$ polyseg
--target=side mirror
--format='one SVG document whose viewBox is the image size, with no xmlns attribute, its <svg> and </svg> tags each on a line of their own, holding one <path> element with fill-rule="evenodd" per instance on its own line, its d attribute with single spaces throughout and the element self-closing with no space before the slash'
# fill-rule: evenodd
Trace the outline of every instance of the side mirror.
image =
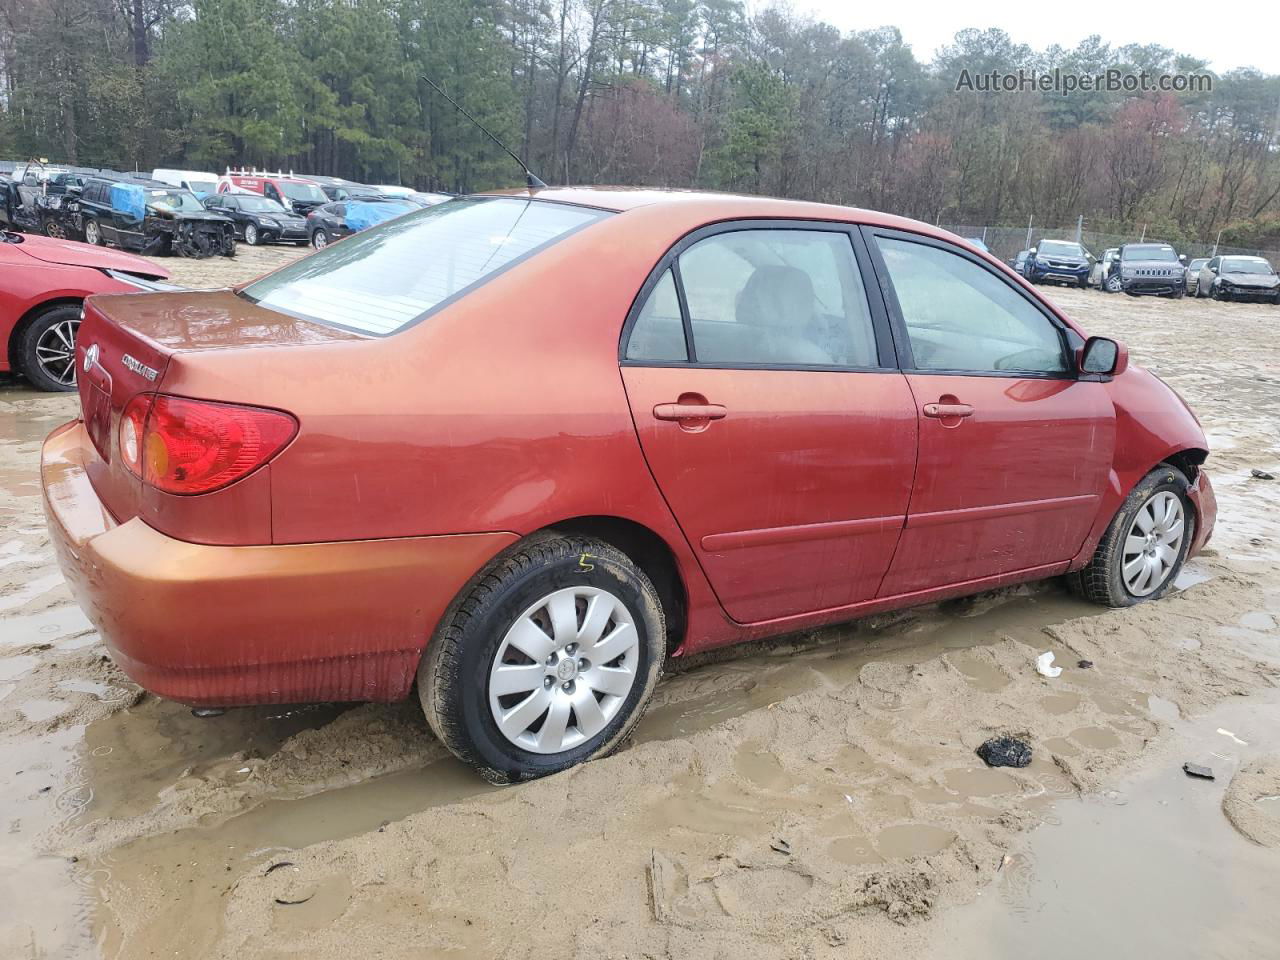
<svg viewBox="0 0 1280 960">
<path fill-rule="evenodd" d="M 1079 368 L 1081 373 L 1106 376 L 1115 376 L 1124 372 L 1128 364 L 1128 351 L 1124 344 L 1112 339 L 1101 337 L 1089 337 L 1079 355 Z"/>
</svg>

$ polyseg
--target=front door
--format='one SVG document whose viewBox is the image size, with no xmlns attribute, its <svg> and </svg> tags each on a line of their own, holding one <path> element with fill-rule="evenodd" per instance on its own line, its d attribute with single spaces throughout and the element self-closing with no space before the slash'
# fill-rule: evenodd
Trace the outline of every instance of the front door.
<svg viewBox="0 0 1280 960">
<path fill-rule="evenodd" d="M 1104 384 L 1077 379 L 1066 328 L 1022 288 L 982 260 L 948 244 L 908 234 L 866 230 L 878 271 L 884 273 L 886 296 L 899 341 L 899 355 L 920 416 L 918 463 L 906 527 L 880 596 L 891 596 L 1061 563 L 1078 553 L 1095 519 L 1114 457 L 1115 411 Z"/>
<path fill-rule="evenodd" d="M 726 612 L 738 622 L 754 622 L 842 606 L 875 597 L 903 527 L 914 468 L 917 420 L 910 389 L 895 364 L 884 308 L 870 305 L 854 250 L 862 238 L 837 224 L 772 223 L 719 225 L 688 237 L 666 257 L 638 300 L 625 336 L 622 373 L 638 434 L 648 465 Z"/>
</svg>

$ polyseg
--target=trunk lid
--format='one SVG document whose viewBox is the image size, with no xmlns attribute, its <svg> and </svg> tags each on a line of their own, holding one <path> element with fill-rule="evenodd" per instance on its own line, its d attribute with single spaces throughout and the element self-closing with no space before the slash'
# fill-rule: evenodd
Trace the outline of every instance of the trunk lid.
<svg viewBox="0 0 1280 960">
<path fill-rule="evenodd" d="M 271 347 L 366 339 L 361 335 L 304 321 L 256 306 L 228 291 L 182 292 L 96 296 L 86 300 L 84 319 L 77 336 L 77 384 L 84 422 L 98 457 L 86 467 L 96 492 L 117 521 L 123 522 L 140 514 L 143 483 L 121 461 L 116 440 L 122 412 L 139 393 L 162 391 L 165 381 L 180 370 L 185 355 L 213 350 L 252 347 Z M 238 400 L 234 396 L 209 399 Z"/>
</svg>

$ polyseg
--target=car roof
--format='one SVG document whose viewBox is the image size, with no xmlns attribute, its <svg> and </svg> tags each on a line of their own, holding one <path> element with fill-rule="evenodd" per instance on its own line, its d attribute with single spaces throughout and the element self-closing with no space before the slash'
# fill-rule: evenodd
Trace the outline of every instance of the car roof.
<svg viewBox="0 0 1280 960">
<path fill-rule="evenodd" d="M 1237 255 L 1225 254 L 1220 256 L 1222 259 L 1245 260 L 1260 262 L 1267 262 L 1265 258 L 1253 255 Z"/>
<path fill-rule="evenodd" d="M 506 196 L 580 205 L 620 213 L 661 204 L 676 209 L 684 206 L 695 207 L 708 223 L 720 219 L 782 218 L 843 221 L 910 231 L 951 240 L 964 239 L 932 225 L 903 217 L 865 209 L 808 201 L 704 191 L 640 187 L 592 186 L 530 188 L 489 191 L 480 196 Z"/>
</svg>

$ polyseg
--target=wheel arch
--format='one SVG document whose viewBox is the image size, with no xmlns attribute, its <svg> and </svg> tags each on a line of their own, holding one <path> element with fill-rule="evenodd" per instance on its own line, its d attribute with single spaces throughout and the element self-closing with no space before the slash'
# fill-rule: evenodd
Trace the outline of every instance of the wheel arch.
<svg viewBox="0 0 1280 960">
<path fill-rule="evenodd" d="M 26 373 L 23 361 L 18 348 L 24 333 L 37 319 L 49 310 L 65 306 L 82 307 L 86 296 L 64 295 L 50 298 L 32 306 L 20 317 L 11 330 L 6 347 L 8 361 L 11 369 Z"/>
<path fill-rule="evenodd" d="M 572 534 L 600 539 L 622 551 L 641 568 L 657 590 L 666 621 L 667 635 L 666 642 L 668 656 L 677 651 L 685 639 L 688 615 L 688 593 L 676 556 L 664 539 L 650 528 L 633 520 L 607 515 L 589 515 L 571 518 L 551 524 L 532 534 Z"/>
</svg>

